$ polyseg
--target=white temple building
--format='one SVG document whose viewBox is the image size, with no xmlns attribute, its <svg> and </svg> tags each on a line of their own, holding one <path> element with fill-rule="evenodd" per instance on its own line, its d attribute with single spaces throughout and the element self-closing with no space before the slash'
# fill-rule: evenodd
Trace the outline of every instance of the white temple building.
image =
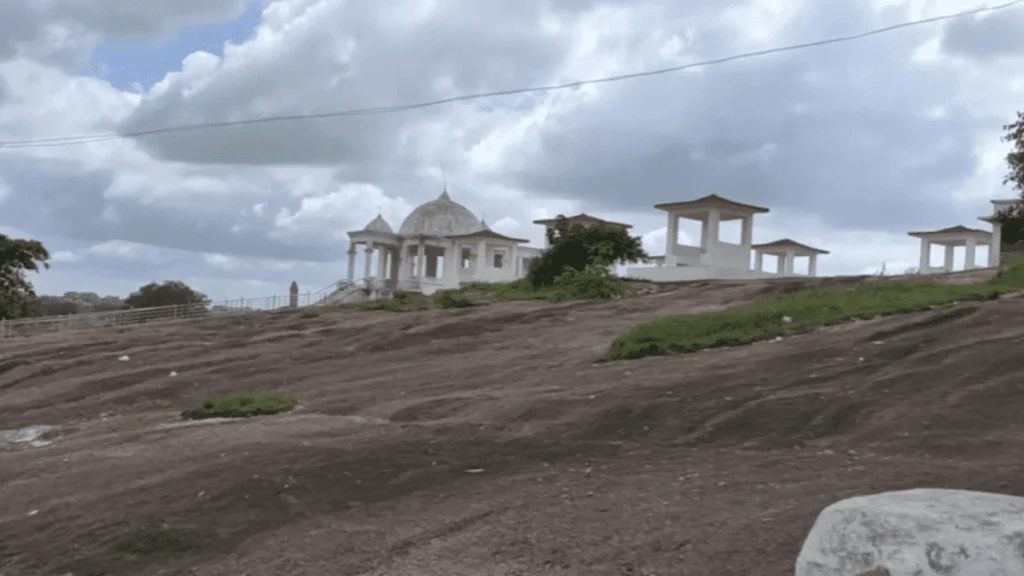
<svg viewBox="0 0 1024 576">
<path fill-rule="evenodd" d="M 490 229 L 484 220 L 478 219 L 467 207 L 455 202 L 445 190 L 438 198 L 418 206 L 405 218 L 397 232 L 379 215 L 360 230 L 348 232 L 349 239 L 347 282 L 353 287 L 352 296 L 357 290 L 372 299 L 385 297 L 397 290 L 418 292 L 429 295 L 443 289 L 456 289 L 467 283 L 482 282 L 510 282 L 525 277 L 531 259 L 541 253 L 543 249 L 526 246 L 528 240 L 506 236 Z M 361 275 L 363 282 L 356 283 L 358 246 L 362 246 Z"/>
</svg>

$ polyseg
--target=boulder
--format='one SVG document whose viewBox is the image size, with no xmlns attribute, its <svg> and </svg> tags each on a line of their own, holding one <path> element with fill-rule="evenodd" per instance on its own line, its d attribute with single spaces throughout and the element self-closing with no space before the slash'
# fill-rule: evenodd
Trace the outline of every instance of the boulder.
<svg viewBox="0 0 1024 576">
<path fill-rule="evenodd" d="M 1024 576 L 1024 498 L 991 493 L 940 489 L 915 489 L 849 498 L 830 505 L 821 512 L 807 537 L 796 562 L 796 576 L 855 576 L 876 570 L 896 576 Z"/>
</svg>

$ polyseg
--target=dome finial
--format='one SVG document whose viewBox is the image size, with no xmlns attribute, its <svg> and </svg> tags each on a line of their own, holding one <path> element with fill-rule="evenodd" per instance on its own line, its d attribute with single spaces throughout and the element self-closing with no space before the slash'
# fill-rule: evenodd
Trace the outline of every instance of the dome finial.
<svg viewBox="0 0 1024 576">
<path fill-rule="evenodd" d="M 446 172 L 443 161 L 440 161 L 439 164 L 441 169 L 443 190 L 441 194 L 438 199 L 441 200 L 450 200 L 447 189 L 447 181 Z"/>
</svg>

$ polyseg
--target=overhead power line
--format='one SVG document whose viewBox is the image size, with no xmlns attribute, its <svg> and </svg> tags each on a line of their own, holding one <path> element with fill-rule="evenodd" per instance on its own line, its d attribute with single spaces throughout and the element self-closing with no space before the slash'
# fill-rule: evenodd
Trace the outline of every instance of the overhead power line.
<svg viewBox="0 0 1024 576">
<path fill-rule="evenodd" d="M 382 115 L 440 106 L 452 103 L 504 96 L 564 90 L 590 85 L 616 82 L 718 65 L 734 61 L 840 43 L 848 42 L 907 28 L 999 11 L 1023 4 L 1024 0 L 1014 0 L 995 6 L 985 6 L 960 12 L 905 22 L 856 34 L 738 54 L 710 60 L 644 71 L 543 86 L 512 89 L 464 95 L 410 104 L 307 114 L 281 115 L 233 121 L 209 122 L 174 126 L 129 132 L 74 136 L 0 142 L 0 149 L 49 147 L 102 142 L 168 133 L 266 123 L 348 117 Z"/>
</svg>

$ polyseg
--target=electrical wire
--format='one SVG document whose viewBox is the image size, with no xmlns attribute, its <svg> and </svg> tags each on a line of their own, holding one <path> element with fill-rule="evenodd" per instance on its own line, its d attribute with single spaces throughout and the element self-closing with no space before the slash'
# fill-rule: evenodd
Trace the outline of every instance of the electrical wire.
<svg viewBox="0 0 1024 576">
<path fill-rule="evenodd" d="M 169 133 L 267 123 L 391 114 L 440 106 L 453 103 L 505 96 L 572 89 L 590 85 L 609 83 L 654 76 L 717 65 L 740 60 L 852 41 L 907 28 L 999 11 L 1023 4 L 1024 0 L 1015 0 L 994 6 L 984 6 L 964 11 L 900 23 L 855 34 L 743 53 L 725 57 L 693 63 L 637 72 L 549 85 L 470 94 L 410 104 L 329 112 L 273 116 L 233 121 L 208 122 L 159 128 L 129 132 L 74 136 L 0 142 L 0 149 L 33 148 L 95 143 Z"/>
</svg>

